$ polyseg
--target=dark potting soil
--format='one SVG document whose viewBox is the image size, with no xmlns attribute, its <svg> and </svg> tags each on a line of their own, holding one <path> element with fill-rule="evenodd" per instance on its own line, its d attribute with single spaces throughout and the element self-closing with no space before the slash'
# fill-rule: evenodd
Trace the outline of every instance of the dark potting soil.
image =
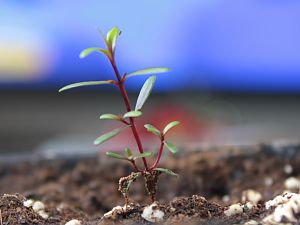
<svg viewBox="0 0 300 225">
<path fill-rule="evenodd" d="M 163 162 L 160 167 L 168 168 L 179 174 L 179 179 L 162 174 L 159 179 L 157 197 L 160 206 L 165 213 L 164 218 L 164 224 L 242 224 L 248 220 L 263 218 L 268 212 L 263 206 L 264 202 L 273 198 L 285 190 L 284 181 L 291 176 L 300 177 L 300 147 L 296 146 L 284 147 L 278 149 L 268 146 L 258 146 L 242 151 L 236 148 L 231 148 L 197 152 L 186 152 L 174 157 L 170 156 L 167 161 Z M 145 220 L 141 216 L 144 206 L 151 203 L 144 186 L 143 179 L 138 179 L 132 186 L 130 192 L 130 200 L 135 203 L 129 210 L 115 210 L 112 217 L 100 219 L 103 215 L 114 207 L 124 205 L 124 199 L 118 191 L 118 181 L 120 177 L 129 175 L 131 171 L 130 166 L 122 162 L 107 159 L 102 157 L 89 157 L 78 159 L 57 159 L 9 163 L 1 162 L 0 167 L 0 212 L 3 225 L 16 224 L 64 224 L 70 220 L 75 219 L 81 220 L 83 224 L 135 224 L 154 224 Z M 223 213 L 227 206 L 233 203 L 241 202 L 242 191 L 252 189 L 258 192 L 263 196 L 258 205 L 237 215 L 227 216 Z M 30 207 L 23 206 L 24 198 L 42 201 L 45 205 L 45 211 L 48 216 L 47 220 L 43 218 Z M 287 165 L 291 167 L 292 171 L 284 169 Z"/>
</svg>

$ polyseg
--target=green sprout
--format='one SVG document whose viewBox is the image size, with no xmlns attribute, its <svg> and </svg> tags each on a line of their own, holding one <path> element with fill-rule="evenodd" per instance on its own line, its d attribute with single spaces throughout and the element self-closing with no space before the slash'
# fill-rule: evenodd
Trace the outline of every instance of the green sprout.
<svg viewBox="0 0 300 225">
<path fill-rule="evenodd" d="M 108 32 L 106 36 L 101 32 L 101 34 L 106 44 L 106 48 L 93 47 L 83 50 L 80 54 L 80 58 L 84 58 L 94 52 L 99 52 L 105 55 L 113 68 L 117 80 L 93 81 L 88 81 L 71 84 L 64 87 L 58 91 L 61 92 L 71 89 L 84 86 L 101 85 L 108 84 L 117 86 L 119 89 L 126 107 L 126 111 L 123 115 L 107 114 L 100 115 L 99 119 L 104 120 L 114 120 L 123 124 L 123 126 L 115 129 L 96 138 L 94 142 L 95 145 L 99 145 L 107 141 L 116 136 L 126 129 L 131 129 L 137 146 L 137 151 L 135 152 L 128 148 L 125 148 L 125 153 L 124 155 L 114 152 L 106 152 L 107 157 L 128 161 L 132 166 L 135 171 L 128 176 L 121 178 L 119 182 L 119 189 L 125 197 L 126 205 L 128 202 L 128 191 L 130 186 L 139 176 L 143 176 L 145 179 L 146 187 L 152 200 L 155 201 L 156 188 L 159 174 L 164 173 L 174 176 L 178 175 L 168 169 L 158 167 L 164 148 L 165 146 L 172 153 L 176 153 L 178 150 L 174 144 L 166 141 L 166 135 L 171 129 L 180 123 L 177 121 L 173 121 L 166 125 L 164 129 L 161 131 L 150 124 L 145 124 L 144 126 L 148 132 L 152 133 L 158 137 L 160 142 L 160 147 L 155 160 L 151 166 L 149 166 L 149 157 L 153 156 L 153 152 L 145 152 L 134 120 L 143 115 L 142 109 L 152 90 L 156 80 L 155 74 L 168 72 L 171 69 L 164 67 L 157 67 L 144 69 L 129 73 L 124 72 L 122 77 L 116 65 L 115 54 L 117 40 L 121 33 L 121 32 L 116 26 Z M 125 83 L 128 78 L 141 75 L 151 75 L 145 82 L 142 87 L 138 96 L 135 108 L 133 109 L 125 88 Z M 143 167 L 139 169 L 137 161 L 141 159 Z"/>
</svg>

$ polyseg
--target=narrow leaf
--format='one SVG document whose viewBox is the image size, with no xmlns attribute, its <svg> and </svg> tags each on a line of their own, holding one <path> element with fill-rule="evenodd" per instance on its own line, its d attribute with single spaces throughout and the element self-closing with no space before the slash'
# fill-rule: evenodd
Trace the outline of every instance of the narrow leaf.
<svg viewBox="0 0 300 225">
<path fill-rule="evenodd" d="M 112 114 L 104 114 L 100 115 L 99 119 L 112 120 L 120 120 L 120 117 L 118 115 Z"/>
<path fill-rule="evenodd" d="M 178 121 L 174 121 L 170 122 L 165 128 L 164 127 L 163 134 L 166 134 L 169 130 L 175 126 L 180 124 L 180 122 Z"/>
<path fill-rule="evenodd" d="M 140 154 L 139 154 L 133 157 L 133 159 L 137 159 L 147 157 L 149 157 L 153 154 L 150 152 L 145 152 Z"/>
<path fill-rule="evenodd" d="M 132 152 L 130 148 L 125 148 L 125 151 L 128 158 L 132 156 Z"/>
<path fill-rule="evenodd" d="M 143 114 L 142 113 L 141 111 L 131 111 L 126 113 L 122 116 L 125 118 L 134 117 L 139 117 Z"/>
<path fill-rule="evenodd" d="M 158 136 L 161 136 L 161 132 L 156 128 L 152 125 L 150 124 L 145 124 L 144 126 L 147 130 L 147 131 L 152 133 Z"/>
<path fill-rule="evenodd" d="M 177 174 L 172 171 L 168 169 L 162 168 L 155 168 L 154 170 L 162 172 L 172 176 L 176 176 L 176 177 L 179 175 Z"/>
<path fill-rule="evenodd" d="M 129 160 L 127 158 L 119 154 L 112 152 L 106 152 L 106 154 L 108 157 L 124 160 Z"/>
<path fill-rule="evenodd" d="M 147 79 L 142 87 L 138 97 L 135 109 L 135 111 L 137 111 L 141 110 L 142 107 L 146 101 L 150 94 L 155 82 L 156 78 L 156 76 L 152 76 Z"/>
<path fill-rule="evenodd" d="M 124 128 L 118 128 L 111 131 L 98 137 L 94 142 L 94 145 L 98 145 L 103 143 L 107 141 L 117 135 L 121 132 L 128 127 L 128 126 Z"/>
<path fill-rule="evenodd" d="M 108 56 L 108 52 L 105 50 L 101 48 L 95 47 L 91 47 L 86 49 L 85 49 L 81 52 L 79 56 L 80 58 L 84 58 L 93 52 L 96 51 L 104 53 L 107 57 Z"/>
<path fill-rule="evenodd" d="M 164 141 L 164 143 L 168 149 L 168 150 L 174 154 L 178 152 L 178 151 L 177 147 L 173 144 L 166 141 Z"/>
<path fill-rule="evenodd" d="M 170 71 L 170 69 L 165 67 L 156 67 L 154 68 L 149 68 L 140 70 L 127 74 L 126 78 L 139 75 L 146 75 L 153 74 L 162 73 Z"/>
<path fill-rule="evenodd" d="M 117 38 L 120 36 L 121 32 L 117 27 L 115 27 L 111 29 L 107 34 L 107 39 L 106 37 L 107 43 L 107 45 L 111 48 L 112 52 L 114 52 L 116 44 Z"/>
<path fill-rule="evenodd" d="M 111 80 L 106 80 L 108 81 L 94 81 L 80 82 L 71 84 L 64 87 L 60 89 L 59 88 L 59 92 L 61 92 L 69 89 L 85 86 L 99 85 L 106 84 L 111 84 L 115 81 Z"/>
</svg>

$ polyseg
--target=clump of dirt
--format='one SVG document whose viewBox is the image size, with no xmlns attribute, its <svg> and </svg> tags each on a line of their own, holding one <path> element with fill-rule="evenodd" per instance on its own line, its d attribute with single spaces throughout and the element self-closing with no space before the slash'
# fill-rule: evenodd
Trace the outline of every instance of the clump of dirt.
<svg viewBox="0 0 300 225">
<path fill-rule="evenodd" d="M 229 224 L 264 217 L 266 209 L 260 205 L 280 194 L 286 190 L 286 180 L 291 177 L 300 178 L 300 146 L 287 146 L 280 149 L 265 145 L 245 149 L 229 148 L 204 151 L 185 152 L 174 157 L 168 157 L 168 161 L 162 162 L 161 167 L 168 168 L 180 175 L 178 179 L 162 174 L 158 182 L 157 199 L 166 210 L 165 215 L 169 223 L 188 217 L 197 218 L 197 224 L 216 224 L 221 221 Z M 124 205 L 124 198 L 118 190 L 118 181 L 120 177 L 128 176 L 132 171 L 129 165 L 111 160 L 105 160 L 103 156 L 97 157 L 93 156 L 82 158 L 61 158 L 50 160 L 27 161 L 1 162 L 0 175 L 0 195 L 7 194 L 21 193 L 28 199 L 40 200 L 47 206 L 48 220 L 43 220 L 40 216 L 38 224 L 63 224 L 72 219 L 79 219 L 84 224 L 98 224 L 103 215 L 117 205 Z M 150 204 L 151 200 L 148 196 L 143 177 L 139 177 L 130 187 L 130 201 L 141 204 L 133 208 L 131 213 L 118 217 L 127 219 L 142 212 L 143 207 Z M 240 202 L 244 191 L 250 189 L 257 191 L 261 196 L 258 205 L 248 210 L 243 209 L 243 213 L 228 217 L 221 213 L 229 205 Z M 18 207 L 31 215 L 38 215 L 29 208 L 23 208 L 19 194 L 11 208 L 15 214 L 9 212 L 10 208 L 3 195 L 0 202 L 3 224 L 7 223 L 9 215 L 18 218 L 16 224 L 22 224 L 16 211 Z M 175 198 L 182 196 L 192 196 L 194 195 L 199 197 L 191 197 Z M 205 202 L 200 196 L 205 196 Z M 27 224 L 34 224 L 31 220 Z M 296 188 L 295 192 L 300 191 Z"/>
<path fill-rule="evenodd" d="M 2 224 L 45 224 L 45 220 L 39 215 L 31 208 L 29 209 L 24 206 L 23 203 L 25 199 L 23 196 L 19 195 L 13 195 L 5 194 L 7 195 L 3 195 L 0 199 L 0 207 L 2 220 Z"/>
<path fill-rule="evenodd" d="M 32 206 L 28 207 L 23 203 L 27 200 L 25 197 L 19 194 L 4 194 L 0 199 L 1 220 L 2 224 L 0 225 L 9 225 L 11 224 L 16 225 L 20 224 L 36 225 L 34 224 L 41 225 L 51 225 L 64 224 L 69 221 L 75 218 L 79 218 L 80 220 L 85 221 L 81 224 L 92 224 L 92 223 L 96 224 L 97 219 L 95 217 L 92 222 L 82 211 L 77 210 L 73 207 L 65 205 L 60 205 L 56 208 L 48 206 L 46 208 L 46 213 L 49 217 L 44 219 L 39 213 L 34 210 Z"/>
</svg>

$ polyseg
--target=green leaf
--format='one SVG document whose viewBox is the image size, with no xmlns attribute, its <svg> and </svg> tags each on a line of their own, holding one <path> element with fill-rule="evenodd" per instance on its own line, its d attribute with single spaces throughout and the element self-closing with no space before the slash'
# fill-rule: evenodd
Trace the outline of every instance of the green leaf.
<svg viewBox="0 0 300 225">
<path fill-rule="evenodd" d="M 94 145 L 98 145 L 103 143 L 107 141 L 117 135 L 121 132 L 128 127 L 129 126 L 122 128 L 118 128 L 111 131 L 98 137 L 94 142 Z"/>
<path fill-rule="evenodd" d="M 146 75 L 153 74 L 162 73 L 170 71 L 170 69 L 165 67 L 156 67 L 154 68 L 149 68 L 140 70 L 127 74 L 126 78 L 139 75 Z"/>
<path fill-rule="evenodd" d="M 164 127 L 163 134 L 166 134 L 169 130 L 175 126 L 179 125 L 181 123 L 178 121 L 174 121 L 170 122 L 165 128 Z"/>
<path fill-rule="evenodd" d="M 125 151 L 128 158 L 132 156 L 132 152 L 130 148 L 125 148 Z"/>
<path fill-rule="evenodd" d="M 99 119 L 112 120 L 120 120 L 120 117 L 118 115 L 112 114 L 104 114 L 100 115 Z"/>
<path fill-rule="evenodd" d="M 174 154 L 178 152 L 178 151 L 177 147 L 173 144 L 166 141 L 164 141 L 164 143 L 168 149 L 169 150 Z"/>
<path fill-rule="evenodd" d="M 142 113 L 141 111 L 131 111 L 126 113 L 122 116 L 125 118 L 134 117 L 139 117 L 143 114 Z"/>
<path fill-rule="evenodd" d="M 162 168 L 155 168 L 154 170 L 162 172 L 172 176 L 176 176 L 176 177 L 179 175 L 177 174 L 172 171 L 168 169 Z"/>
<path fill-rule="evenodd" d="M 120 36 L 121 32 L 117 27 L 115 27 L 111 29 L 107 34 L 107 39 L 106 37 L 107 44 L 111 49 L 113 53 L 115 50 L 116 42 L 118 37 Z"/>
<path fill-rule="evenodd" d="M 142 87 L 138 97 L 135 109 L 135 111 L 137 111 L 141 110 L 142 107 L 146 101 L 150 94 L 155 82 L 156 78 L 156 76 L 152 76 L 147 79 Z"/>
<path fill-rule="evenodd" d="M 124 160 L 129 160 L 127 158 L 119 154 L 112 152 L 106 152 L 106 154 L 108 157 Z"/>
<path fill-rule="evenodd" d="M 105 50 L 101 48 L 95 47 L 91 47 L 86 49 L 85 49 L 81 52 L 79 56 L 80 58 L 84 58 L 93 52 L 96 51 L 104 53 L 107 57 L 108 56 L 108 52 Z"/>
<path fill-rule="evenodd" d="M 158 136 L 161 136 L 161 133 L 157 128 L 150 124 L 145 124 L 144 126 L 147 130 L 147 131 L 152 133 Z"/>
<path fill-rule="evenodd" d="M 140 154 L 139 154 L 133 157 L 134 161 L 136 159 L 142 158 L 146 157 L 144 158 L 149 157 L 153 154 L 150 152 L 145 152 Z"/>
<path fill-rule="evenodd" d="M 59 88 L 59 92 L 61 92 L 69 89 L 85 86 L 99 85 L 106 84 L 111 84 L 115 81 L 111 80 L 106 80 L 108 81 L 94 81 L 80 82 L 71 84 L 64 87 L 60 89 Z"/>
</svg>

